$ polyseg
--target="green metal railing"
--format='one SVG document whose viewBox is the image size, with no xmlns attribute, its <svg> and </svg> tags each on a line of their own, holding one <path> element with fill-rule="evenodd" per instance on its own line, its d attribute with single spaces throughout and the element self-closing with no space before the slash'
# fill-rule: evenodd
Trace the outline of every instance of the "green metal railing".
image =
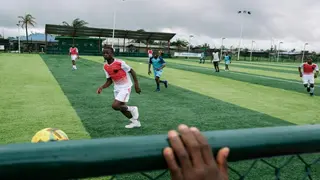
<svg viewBox="0 0 320 180">
<path fill-rule="evenodd" d="M 68 179 L 94 177 L 136 172 L 144 172 L 156 170 L 162 170 L 167 168 L 165 161 L 162 155 L 162 150 L 169 145 L 166 135 L 155 135 L 151 136 L 131 137 L 120 137 L 103 139 L 83 140 L 75 140 L 63 142 L 55 142 L 35 144 L 28 143 L 22 144 L 15 144 L 0 146 L 0 179 Z M 218 148 L 228 146 L 231 150 L 228 161 L 234 162 L 252 159 L 264 158 L 288 155 L 295 155 L 290 158 L 284 164 L 276 166 L 266 160 L 255 160 L 250 168 L 245 173 L 240 173 L 231 166 L 229 167 L 230 171 L 237 175 L 237 179 L 244 179 L 246 176 L 257 164 L 262 163 L 274 168 L 275 177 L 279 180 L 281 169 L 291 162 L 294 158 L 298 158 L 305 165 L 304 178 L 311 178 L 311 166 L 316 165 L 320 162 L 320 158 L 318 155 L 312 163 L 307 163 L 299 154 L 320 152 L 320 125 L 306 125 L 304 126 L 293 126 L 262 128 L 215 131 L 206 132 L 202 133 L 208 138 L 208 142 L 216 154 Z M 157 177 L 152 177 L 146 173 L 141 174 L 149 179 L 157 179 L 166 174 L 166 170 Z M 320 175 L 318 170 L 317 178 L 320 179 Z"/>
</svg>

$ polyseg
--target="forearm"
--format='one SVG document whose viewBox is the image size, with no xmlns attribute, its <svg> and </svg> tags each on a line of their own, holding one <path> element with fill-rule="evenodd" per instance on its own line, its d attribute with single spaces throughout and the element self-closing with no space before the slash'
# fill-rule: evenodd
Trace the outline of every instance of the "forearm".
<svg viewBox="0 0 320 180">
<path fill-rule="evenodd" d="M 132 69 L 131 68 L 130 72 L 135 84 L 138 84 L 138 79 L 136 74 L 134 70 Z"/>
<path fill-rule="evenodd" d="M 109 77 L 108 80 L 100 87 L 104 89 L 107 88 L 112 84 L 112 81 Z"/>
<path fill-rule="evenodd" d="M 301 75 L 302 71 L 301 73 L 301 67 L 299 67 L 298 70 Z"/>
<path fill-rule="evenodd" d="M 162 68 L 166 67 L 166 64 L 163 64 L 160 69 L 164 69 Z"/>
</svg>

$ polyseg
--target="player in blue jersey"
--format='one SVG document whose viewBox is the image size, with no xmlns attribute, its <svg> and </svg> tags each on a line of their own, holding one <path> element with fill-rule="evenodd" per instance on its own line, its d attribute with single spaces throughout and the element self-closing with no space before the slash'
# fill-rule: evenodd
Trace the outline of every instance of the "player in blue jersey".
<svg viewBox="0 0 320 180">
<path fill-rule="evenodd" d="M 229 64 L 231 64 L 231 57 L 229 53 L 227 52 L 225 56 L 224 55 L 225 66 L 225 70 L 228 71 L 229 71 Z"/>
<path fill-rule="evenodd" d="M 156 92 L 160 92 L 160 83 L 163 83 L 167 89 L 168 85 L 168 81 L 164 80 L 165 81 L 160 80 L 160 78 L 163 72 L 163 68 L 166 66 L 166 62 L 164 60 L 162 56 L 163 53 L 160 50 L 156 55 L 150 58 L 149 61 L 148 73 L 150 76 L 151 72 L 151 65 L 153 66 L 153 70 L 157 87 Z"/>
</svg>

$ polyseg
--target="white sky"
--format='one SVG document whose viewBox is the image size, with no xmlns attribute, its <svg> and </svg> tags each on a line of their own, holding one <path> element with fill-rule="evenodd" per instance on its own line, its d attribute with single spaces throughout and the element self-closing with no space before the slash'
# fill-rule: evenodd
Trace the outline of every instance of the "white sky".
<svg viewBox="0 0 320 180">
<path fill-rule="evenodd" d="M 59 24 L 63 21 L 69 22 L 78 17 L 89 22 L 90 27 L 112 28 L 113 22 L 113 11 L 117 9 L 117 28 L 133 30 L 142 29 L 153 31 L 174 32 L 178 35 L 174 38 L 181 38 L 187 40 L 190 34 L 195 35 L 191 42 L 194 45 L 208 43 L 213 47 L 220 47 L 221 43 L 221 37 L 226 37 L 224 43 L 226 47 L 237 46 L 239 42 L 241 17 L 237 12 L 239 10 L 250 10 L 253 14 L 244 16 L 244 32 L 243 36 L 244 40 L 243 46 L 250 48 L 252 39 L 256 42 L 255 49 L 270 48 L 272 37 L 277 45 L 280 40 L 285 43 L 281 45 L 281 49 L 291 50 L 292 49 L 301 50 L 305 42 L 309 43 L 308 50 L 320 51 L 320 23 L 317 21 L 320 16 L 320 0 L 124 0 L 70 0 L 66 1 L 62 0 L 49 1 L 43 0 L 0 0 L 0 34 L 4 33 L 5 37 L 18 35 L 18 30 L 16 24 L 18 20 L 17 16 L 29 13 L 33 15 L 36 19 L 37 24 L 35 28 L 31 28 L 30 31 L 37 32 L 44 32 L 44 24 Z M 24 35 L 24 31 L 21 31 L 21 35 Z"/>
</svg>

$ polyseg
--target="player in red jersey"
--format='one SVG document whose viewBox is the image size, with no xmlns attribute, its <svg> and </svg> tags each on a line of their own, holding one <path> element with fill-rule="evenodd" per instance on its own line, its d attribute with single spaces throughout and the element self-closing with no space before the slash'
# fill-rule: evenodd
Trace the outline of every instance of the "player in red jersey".
<svg viewBox="0 0 320 180">
<path fill-rule="evenodd" d="M 149 59 L 152 58 L 153 56 L 153 50 L 149 49 L 148 52 L 148 58 L 149 56 L 148 61 L 149 64 Z"/>
<path fill-rule="evenodd" d="M 312 96 L 314 95 L 314 91 L 315 77 L 316 79 L 319 73 L 319 69 L 317 64 L 312 63 L 312 59 L 310 58 L 308 58 L 306 63 L 301 64 L 299 68 L 298 68 L 300 75 L 301 78 L 302 76 L 303 83 L 305 88 L 306 86 L 307 90 L 310 94 Z M 303 72 L 301 72 L 301 69 L 303 69 Z M 316 71 L 316 73 L 313 72 Z"/>
<path fill-rule="evenodd" d="M 108 88 L 113 82 L 114 86 L 114 94 L 115 98 L 112 107 L 114 110 L 119 111 L 132 122 L 124 127 L 129 128 L 141 127 L 140 121 L 138 120 L 139 116 L 138 107 L 134 106 L 128 106 L 126 104 L 129 100 L 132 85 L 133 85 L 131 80 L 129 74 L 130 73 L 134 81 L 134 85 L 136 93 L 140 94 L 141 92 L 138 81 L 137 76 L 134 70 L 123 61 L 113 57 L 114 51 L 112 47 L 105 47 L 103 51 L 103 56 L 105 60 L 104 69 L 106 76 L 107 80 L 104 85 L 98 88 L 97 93 L 100 94 L 104 88 Z"/>
<path fill-rule="evenodd" d="M 72 66 L 73 64 L 72 69 L 75 70 L 77 69 L 76 64 L 76 59 L 79 59 L 79 53 L 77 48 L 73 45 L 72 46 L 69 50 L 69 55 L 71 56 L 72 64 Z"/>
</svg>

